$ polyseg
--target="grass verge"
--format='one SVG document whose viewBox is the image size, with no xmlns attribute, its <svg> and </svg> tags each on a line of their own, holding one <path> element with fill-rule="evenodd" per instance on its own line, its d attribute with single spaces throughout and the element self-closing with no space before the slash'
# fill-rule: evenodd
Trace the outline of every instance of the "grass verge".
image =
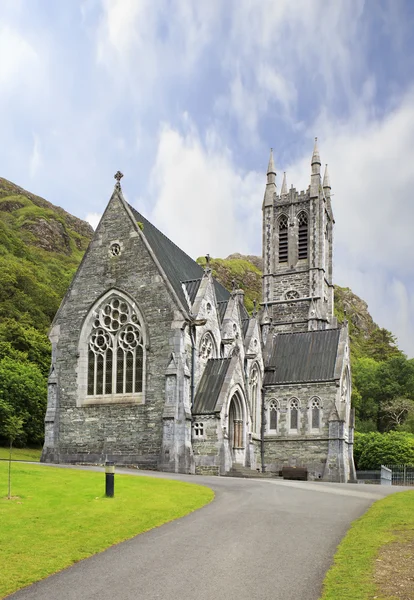
<svg viewBox="0 0 414 600">
<path fill-rule="evenodd" d="M 385 545 L 398 540 L 400 536 L 407 533 L 414 538 L 414 490 L 395 494 L 375 502 L 369 510 L 352 524 L 350 529 L 338 548 L 334 558 L 334 564 L 327 573 L 324 581 L 323 592 L 320 600 L 366 600 L 374 598 L 382 599 L 386 597 L 379 594 L 374 579 L 374 572 L 376 561 L 380 551 Z"/>
<path fill-rule="evenodd" d="M 42 450 L 43 449 L 19 448 L 12 448 L 12 460 L 33 461 L 39 462 Z M 9 448 L 4 447 L 0 447 L 0 459 L 9 459 Z"/>
<path fill-rule="evenodd" d="M 146 477 L 115 474 L 115 498 L 104 498 L 104 477 L 103 473 L 12 463 L 12 500 L 7 500 L 7 463 L 0 461 L 0 598 L 115 544 L 169 521 L 183 516 L 210 502 L 214 496 L 212 490 L 203 486 L 175 481 Z"/>
</svg>

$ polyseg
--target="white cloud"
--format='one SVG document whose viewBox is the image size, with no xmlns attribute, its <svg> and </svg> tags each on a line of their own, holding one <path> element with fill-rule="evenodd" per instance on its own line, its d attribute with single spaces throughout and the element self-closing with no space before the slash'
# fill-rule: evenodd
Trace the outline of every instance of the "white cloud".
<svg viewBox="0 0 414 600">
<path fill-rule="evenodd" d="M 211 130 L 203 141 L 194 127 L 189 122 L 184 134 L 166 125 L 161 128 L 157 155 L 151 178 L 153 195 L 157 199 L 152 216 L 155 223 L 174 241 L 194 257 L 208 253 L 217 256 L 224 256 L 237 250 L 241 252 L 249 250 L 252 236 L 260 238 L 260 197 L 263 193 L 262 175 L 253 172 L 243 173 L 238 172 L 233 163 L 229 149 L 221 144 L 217 132 Z"/>
<path fill-rule="evenodd" d="M 85 218 L 86 221 L 91 225 L 94 230 L 96 229 L 101 219 L 103 213 L 99 213 L 93 212 L 92 213 L 88 213 Z"/>
<path fill-rule="evenodd" d="M 32 178 L 36 176 L 42 164 L 41 143 L 39 138 L 37 135 L 33 135 L 33 146 L 31 155 L 29 161 L 29 173 Z"/>
<path fill-rule="evenodd" d="M 0 27 L 0 85 L 7 88 L 9 94 L 11 89 L 16 87 L 23 89 L 28 86 L 32 87 L 39 73 L 40 63 L 39 56 L 31 44 L 18 31 L 7 25 L 4 25 Z"/>
</svg>

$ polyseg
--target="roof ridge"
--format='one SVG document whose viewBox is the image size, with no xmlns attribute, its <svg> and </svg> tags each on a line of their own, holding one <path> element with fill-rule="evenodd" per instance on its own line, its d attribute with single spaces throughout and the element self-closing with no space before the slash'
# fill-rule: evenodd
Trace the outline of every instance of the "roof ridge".
<svg viewBox="0 0 414 600">
<path fill-rule="evenodd" d="M 301 331 L 285 332 L 287 331 L 281 332 L 276 332 L 275 331 L 274 336 L 296 335 L 300 334 L 304 334 L 313 333 L 311 334 L 318 333 L 325 333 L 329 331 L 334 331 L 342 329 L 339 327 L 335 327 L 333 328 L 326 329 L 320 330 Z"/>
</svg>

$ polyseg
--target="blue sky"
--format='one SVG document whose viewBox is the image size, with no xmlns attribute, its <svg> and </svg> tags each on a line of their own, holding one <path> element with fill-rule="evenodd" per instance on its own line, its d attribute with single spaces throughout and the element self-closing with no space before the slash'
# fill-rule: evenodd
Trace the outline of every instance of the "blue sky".
<svg viewBox="0 0 414 600">
<path fill-rule="evenodd" d="M 313 138 L 318 135 L 322 162 L 329 164 L 335 219 L 335 283 L 349 287 L 367 302 L 375 321 L 392 331 L 407 354 L 414 357 L 414 35 L 414 3 L 410 0 L 334 0 L 205 0 L 0 0 L 0 174 L 95 225 L 113 190 L 113 175 L 119 168 L 124 174 L 123 187 L 126 198 L 191 255 L 226 256 L 233 252 L 261 254 L 261 210 L 269 148 L 274 148 L 279 187 L 285 170 L 289 183 L 302 190 L 308 187 Z"/>
</svg>

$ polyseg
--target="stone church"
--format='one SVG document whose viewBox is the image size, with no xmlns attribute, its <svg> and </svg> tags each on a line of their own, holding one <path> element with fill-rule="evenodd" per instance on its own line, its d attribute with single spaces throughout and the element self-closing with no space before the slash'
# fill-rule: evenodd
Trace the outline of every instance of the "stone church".
<svg viewBox="0 0 414 600">
<path fill-rule="evenodd" d="M 243 290 L 234 285 L 230 292 L 213 278 L 208 260 L 204 269 L 123 199 L 119 171 L 115 188 L 95 233 L 51 326 L 52 361 L 49 379 L 43 461 L 59 463 L 101 463 L 106 459 L 121 464 L 172 472 L 223 475 L 235 469 L 261 471 L 277 475 L 284 465 L 307 467 L 309 478 L 343 482 L 356 480 L 353 456 L 353 415 L 350 402 L 351 389 L 348 326 L 338 326 L 333 311 L 332 254 L 333 215 L 331 203 L 331 187 L 327 169 L 322 182 L 319 152 L 316 141 L 311 161 L 310 185 L 305 192 L 287 187 L 285 174 L 279 193 L 272 151 L 269 162 L 263 205 L 263 298 L 259 309 L 249 315 L 245 307 Z"/>
</svg>

